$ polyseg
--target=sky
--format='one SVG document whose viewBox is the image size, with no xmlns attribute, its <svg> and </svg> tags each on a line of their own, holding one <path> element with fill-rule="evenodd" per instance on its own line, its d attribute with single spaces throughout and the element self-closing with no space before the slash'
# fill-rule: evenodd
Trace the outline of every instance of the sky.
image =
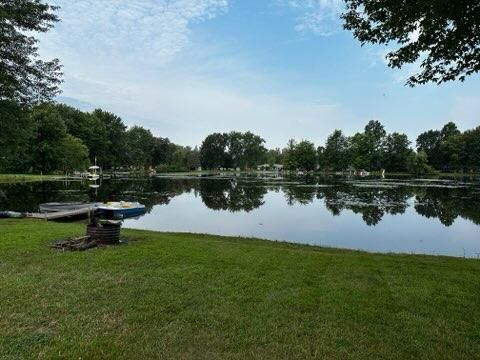
<svg viewBox="0 0 480 360">
<path fill-rule="evenodd" d="M 342 0 L 52 0 L 48 2 L 61 6 L 58 14 L 62 20 L 52 31 L 41 35 L 40 52 L 44 58 L 59 58 L 64 67 L 63 93 L 58 100 L 89 112 L 97 107 L 118 114 L 128 126 L 139 125 L 150 129 L 155 136 L 168 137 L 173 142 L 184 145 L 200 145 L 205 136 L 213 132 L 251 131 L 263 137 L 268 147 L 284 147 L 290 138 L 310 140 L 319 146 L 335 128 L 351 134 L 360 131 L 370 119 L 380 120 L 388 132 L 406 132 L 412 142 L 423 130 L 441 128 L 447 121 L 453 121 L 463 130 L 480 125 L 480 75 L 475 75 L 462 82 L 421 86 L 412 89 L 405 85 L 406 78 L 416 70 L 416 64 L 396 71 L 387 67 L 384 57 L 390 47 L 380 46 L 361 46 L 348 31 L 343 30 L 339 15 L 343 9 Z"/>
</svg>

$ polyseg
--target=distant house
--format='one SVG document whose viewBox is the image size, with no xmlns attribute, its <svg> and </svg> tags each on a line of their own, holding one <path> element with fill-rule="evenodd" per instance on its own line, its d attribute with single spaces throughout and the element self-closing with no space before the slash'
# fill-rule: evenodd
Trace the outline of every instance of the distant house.
<svg viewBox="0 0 480 360">
<path fill-rule="evenodd" d="M 258 171 L 268 171 L 270 169 L 270 165 L 268 164 L 261 164 L 263 165 L 258 165 L 257 168 Z"/>
<path fill-rule="evenodd" d="M 280 164 L 274 164 L 273 167 L 274 170 L 277 171 L 283 171 L 284 169 L 284 165 Z"/>
</svg>

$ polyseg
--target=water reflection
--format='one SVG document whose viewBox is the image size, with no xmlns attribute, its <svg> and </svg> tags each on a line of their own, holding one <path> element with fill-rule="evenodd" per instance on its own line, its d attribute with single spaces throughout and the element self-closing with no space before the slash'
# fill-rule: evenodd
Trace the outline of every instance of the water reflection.
<svg viewBox="0 0 480 360">
<path fill-rule="evenodd" d="M 395 179 L 358 181 L 354 179 L 324 178 L 280 178 L 233 176 L 210 176 L 206 177 L 169 177 L 148 179 L 106 180 L 92 188 L 89 183 L 73 182 L 54 182 L 11 184 L 0 184 L 0 210 L 25 211 L 35 211 L 40 203 L 56 201 L 138 201 L 146 205 L 147 216 L 135 222 L 129 222 L 128 226 L 157 230 L 208 232 L 230 235 L 241 235 L 325 245 L 324 239 L 329 239 L 329 246 L 357 248 L 375 251 L 396 251 L 417 252 L 419 247 L 430 254 L 443 249 L 444 253 L 459 255 L 467 248 L 470 255 L 480 252 L 477 242 L 480 222 L 480 186 L 478 182 L 402 180 Z"/>
<path fill-rule="evenodd" d="M 201 181 L 199 184 L 199 191 L 202 201 L 209 209 L 218 210 L 227 210 L 231 212 L 238 212 L 242 211 L 249 212 L 260 207 L 264 204 L 263 198 L 267 191 L 266 187 L 252 185 L 242 184 L 232 178 L 233 179 L 221 179 L 214 181 Z"/>
<path fill-rule="evenodd" d="M 344 211 L 350 211 L 360 216 L 368 227 L 378 225 L 386 215 L 402 215 L 412 203 L 417 214 L 429 218 L 437 218 L 444 226 L 450 226 L 460 217 L 480 226 L 480 188 L 477 184 L 444 185 L 409 182 L 397 183 L 381 182 L 348 182 L 336 179 L 316 178 L 294 180 L 247 177 L 220 177 L 186 178 L 168 178 L 117 180 L 109 180 L 92 187 L 90 183 L 68 182 L 50 182 L 7 184 L 0 184 L 0 210 L 35 211 L 39 203 L 53 201 L 139 201 L 146 205 L 147 214 L 155 205 L 168 205 L 173 198 L 188 193 L 198 196 L 208 209 L 234 212 L 250 212 L 266 204 L 264 198 L 268 192 L 282 193 L 288 206 L 302 206 L 310 204 L 317 200 L 323 201 L 325 208 L 334 216 L 341 216 Z"/>
</svg>

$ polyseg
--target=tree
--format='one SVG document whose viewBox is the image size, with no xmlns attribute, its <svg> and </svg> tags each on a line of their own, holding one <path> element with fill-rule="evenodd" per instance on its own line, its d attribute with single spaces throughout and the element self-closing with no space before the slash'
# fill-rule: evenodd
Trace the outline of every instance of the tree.
<svg viewBox="0 0 480 360">
<path fill-rule="evenodd" d="M 228 135 L 220 133 L 214 133 L 206 137 L 203 142 L 200 151 L 200 156 L 202 167 L 209 169 L 217 169 L 222 167 L 226 167 L 226 163 L 227 155 L 226 150 L 228 139 Z"/>
<path fill-rule="evenodd" d="M 373 170 L 380 170 L 383 166 L 382 159 L 384 149 L 383 149 L 386 132 L 383 126 L 380 122 L 375 120 L 371 120 L 365 127 L 364 135 L 366 155 L 369 163 L 369 168 Z"/>
<path fill-rule="evenodd" d="M 34 135 L 34 124 L 29 112 L 24 110 L 16 103 L 9 101 L 0 101 L 0 147 L 1 151 L 0 156 L 0 173 L 5 172 L 26 171 L 31 161 L 31 153 L 29 148 L 31 139 Z"/>
<path fill-rule="evenodd" d="M 173 154 L 175 150 L 175 146 L 168 138 L 156 137 L 155 141 L 153 160 L 153 164 L 156 166 L 161 165 L 166 165 L 171 163 Z"/>
<path fill-rule="evenodd" d="M 406 134 L 392 133 L 387 136 L 385 141 L 384 164 L 386 170 L 392 172 L 404 172 L 408 170 L 410 155 L 413 152 L 410 148 L 410 142 Z"/>
<path fill-rule="evenodd" d="M 337 171 L 345 170 L 348 166 L 350 161 L 348 152 L 349 150 L 349 140 L 343 134 L 341 130 L 335 130 L 327 139 L 324 152 L 323 153 L 323 160 L 326 167 Z"/>
<path fill-rule="evenodd" d="M 266 151 L 265 155 L 265 159 L 266 163 L 272 166 L 275 164 L 283 164 L 284 160 L 284 158 L 282 152 L 279 148 L 274 148 L 276 149 L 270 149 Z"/>
<path fill-rule="evenodd" d="M 196 147 L 193 149 L 187 146 L 185 149 L 186 150 L 185 159 L 185 165 L 187 170 L 194 170 L 200 167 L 201 166 L 200 157 L 200 153 L 198 147 Z"/>
<path fill-rule="evenodd" d="M 155 139 L 150 131 L 139 126 L 134 126 L 127 131 L 126 136 L 127 145 L 130 165 L 131 165 L 137 168 L 141 168 L 145 169 L 153 165 L 153 158 L 155 146 Z"/>
<path fill-rule="evenodd" d="M 433 82 L 438 84 L 457 79 L 461 81 L 480 70 L 480 2 L 470 0 L 381 0 L 346 0 L 346 10 L 342 16 L 345 22 L 344 27 L 353 31 L 354 36 L 363 44 L 368 43 L 376 43 L 388 45 L 393 42 L 399 46 L 387 55 L 389 66 L 393 68 L 399 68 L 421 60 L 421 71 L 408 79 L 407 84 L 411 86 Z"/>
<path fill-rule="evenodd" d="M 126 156 L 125 152 L 126 146 L 126 126 L 121 118 L 114 114 L 104 111 L 100 109 L 96 109 L 92 114 L 103 126 L 99 126 L 102 130 L 102 134 L 105 134 L 105 145 L 104 147 L 105 151 L 103 155 L 102 163 L 105 168 L 111 168 L 114 170 L 122 164 L 126 162 Z"/>
<path fill-rule="evenodd" d="M 297 144 L 295 140 L 291 138 L 288 142 L 287 147 L 283 150 L 282 154 L 284 159 L 284 165 L 286 169 L 291 170 L 295 170 L 298 166 L 298 165 L 296 157 L 295 150 Z"/>
<path fill-rule="evenodd" d="M 125 127 L 121 124 L 121 119 L 112 114 L 100 110 L 96 110 L 92 113 L 87 113 L 63 104 L 52 105 L 61 116 L 67 127 L 68 133 L 81 140 L 88 147 L 90 160 L 92 164 L 96 159 L 99 165 L 106 168 L 111 167 L 113 162 L 112 158 L 125 155 L 124 147 L 125 141 Z M 109 133 L 108 128 L 112 122 L 114 125 L 118 118 L 120 121 L 119 125 L 122 130 L 123 134 L 114 130 Z M 117 148 L 113 150 L 112 140 Z M 127 160 L 123 159 L 124 164 Z M 111 152 L 115 153 L 112 156 Z"/>
<path fill-rule="evenodd" d="M 349 139 L 350 145 L 349 153 L 351 160 L 351 165 L 356 169 L 369 169 L 371 165 L 370 151 L 371 145 L 370 147 L 369 142 L 364 133 L 357 133 Z"/>
<path fill-rule="evenodd" d="M 61 160 L 63 171 L 66 173 L 76 170 L 85 170 L 88 166 L 89 161 L 88 157 L 89 153 L 87 146 L 79 139 L 69 134 L 68 134 L 61 140 L 61 154 L 62 156 Z"/>
<path fill-rule="evenodd" d="M 440 133 L 441 135 L 440 151 L 441 161 L 441 169 L 445 171 L 453 170 L 458 169 L 461 165 L 461 161 L 463 153 L 463 145 L 461 133 L 453 122 L 448 122 L 442 129 Z"/>
<path fill-rule="evenodd" d="M 465 146 L 463 136 L 456 126 L 453 122 L 449 122 L 440 130 L 430 130 L 420 134 L 417 140 L 417 151 L 423 151 L 427 154 L 429 163 L 433 168 L 445 171 L 459 169 L 461 168 L 467 153 L 469 150 Z"/>
<path fill-rule="evenodd" d="M 32 114 L 33 120 L 36 127 L 36 132 L 32 142 L 30 151 L 33 159 L 32 167 L 45 173 L 48 173 L 62 168 L 63 160 L 63 151 L 64 140 L 67 135 L 67 129 L 64 122 L 60 114 L 53 106 L 45 105 L 40 107 L 35 108 Z"/>
<path fill-rule="evenodd" d="M 58 60 L 44 61 L 38 59 L 38 40 L 29 34 L 36 32 L 47 32 L 58 19 L 54 12 L 57 8 L 44 3 L 40 0 L 0 0 L 0 101 L 10 100 L 23 105 L 33 105 L 53 99 L 59 92 L 59 87 L 61 75 L 61 67 Z"/>
<path fill-rule="evenodd" d="M 430 174 L 434 172 L 433 168 L 428 164 L 428 157 L 425 151 L 420 151 L 417 153 L 412 152 L 409 157 L 409 172 L 419 175 L 421 175 Z"/>
<path fill-rule="evenodd" d="M 298 168 L 303 169 L 301 170 L 311 171 L 316 169 L 317 161 L 317 155 L 315 145 L 311 142 L 304 140 L 296 144 L 294 151 L 295 162 L 296 162 Z"/>
<path fill-rule="evenodd" d="M 250 132 L 243 133 L 244 157 L 242 163 L 242 167 L 245 168 L 256 167 L 264 157 L 266 150 L 264 146 L 265 140 L 259 136 L 254 134 Z"/>
<path fill-rule="evenodd" d="M 226 135 L 228 159 L 229 164 L 223 166 L 228 167 L 232 167 L 236 168 L 245 166 L 245 150 L 244 135 L 240 132 L 233 131 Z"/>
<path fill-rule="evenodd" d="M 464 160 L 466 168 L 471 171 L 480 171 L 480 126 L 471 130 L 467 130 L 464 134 L 463 139 L 464 145 L 467 152 Z"/>
<path fill-rule="evenodd" d="M 441 156 L 440 152 L 441 140 L 442 136 L 440 131 L 434 130 L 429 130 L 419 135 L 416 141 L 417 147 L 417 152 L 423 152 L 427 155 L 429 164 L 435 168 L 439 168 L 441 163 Z"/>
</svg>

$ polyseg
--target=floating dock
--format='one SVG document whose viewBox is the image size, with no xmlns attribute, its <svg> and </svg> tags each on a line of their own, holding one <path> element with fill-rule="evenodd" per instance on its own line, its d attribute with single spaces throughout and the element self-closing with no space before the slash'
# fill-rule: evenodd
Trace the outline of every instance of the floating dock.
<svg viewBox="0 0 480 360">
<path fill-rule="evenodd" d="M 95 208 L 83 208 L 79 209 L 69 210 L 47 213 L 28 213 L 26 216 L 29 218 L 41 219 L 46 220 L 55 220 L 74 217 L 88 217 L 89 213 L 95 212 Z"/>
</svg>

